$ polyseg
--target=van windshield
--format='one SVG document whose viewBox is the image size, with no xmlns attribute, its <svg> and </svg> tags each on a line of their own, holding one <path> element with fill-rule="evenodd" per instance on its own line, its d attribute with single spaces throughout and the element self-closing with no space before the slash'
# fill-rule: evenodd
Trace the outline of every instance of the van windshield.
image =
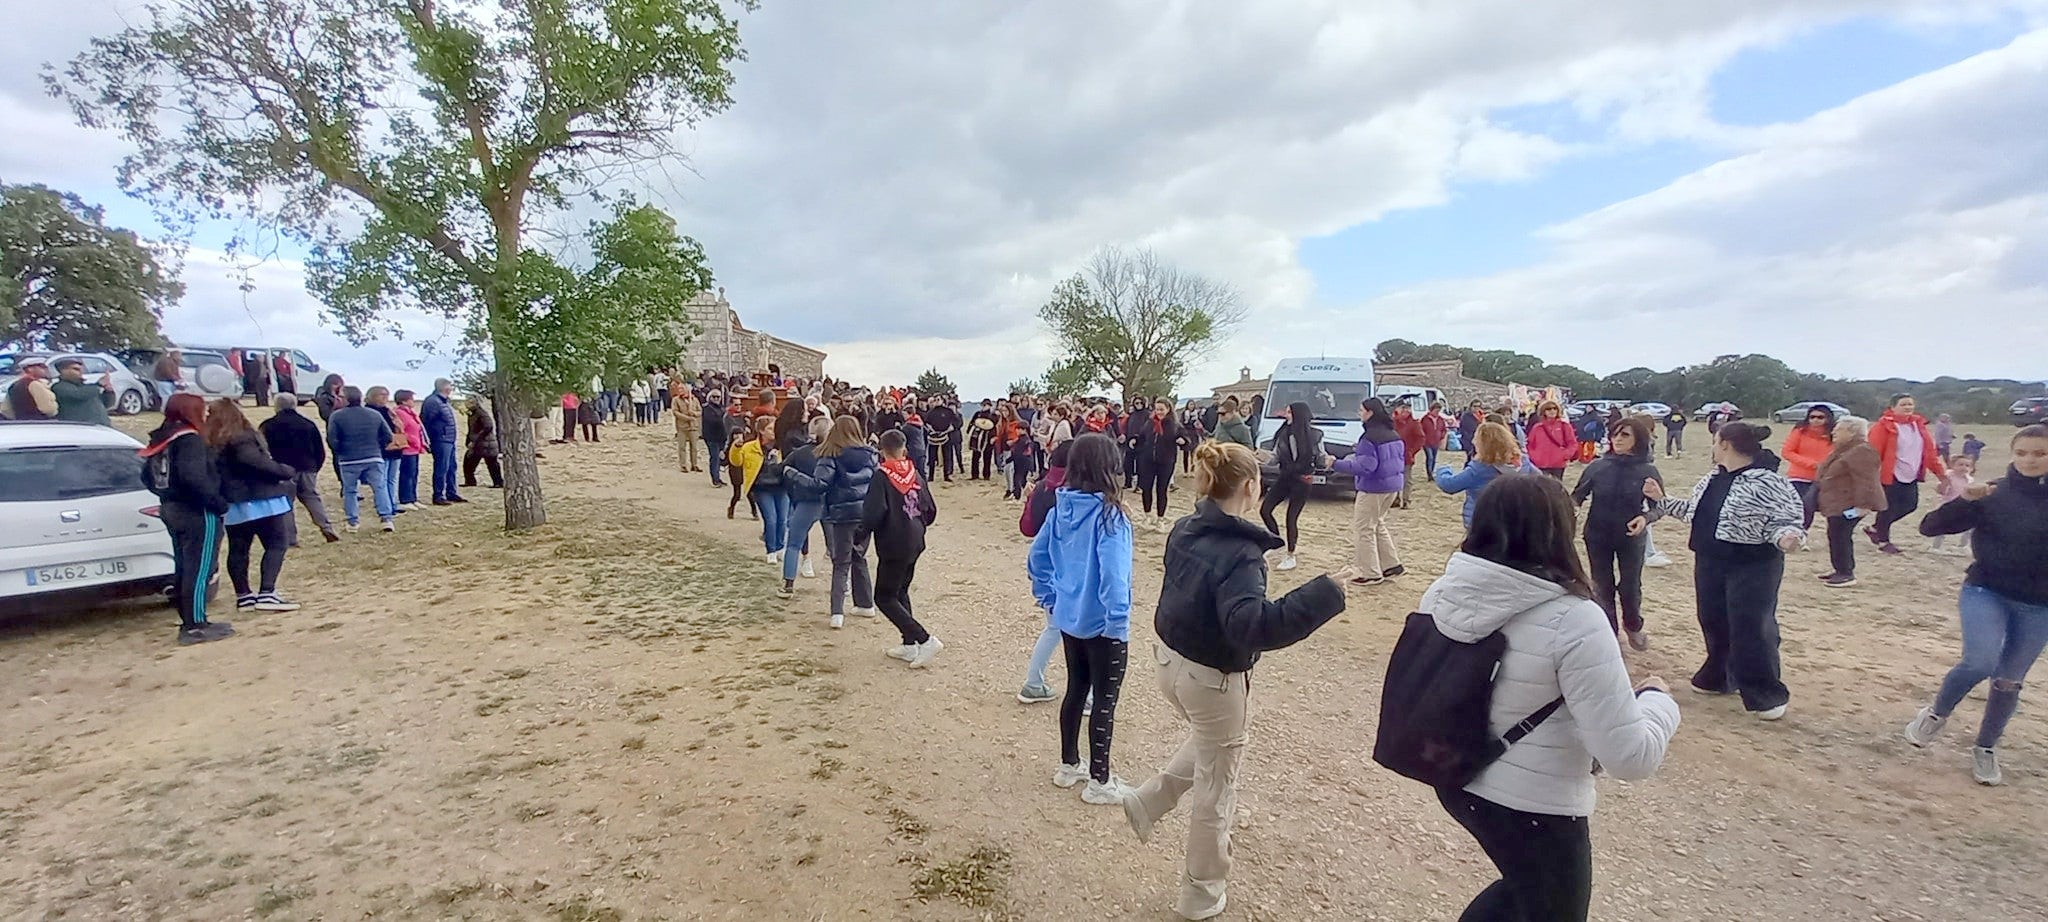
<svg viewBox="0 0 2048 922">
<path fill-rule="evenodd" d="M 1306 402 L 1311 408 L 1315 420 L 1354 420 L 1363 401 L 1371 395 L 1371 385 L 1365 382 L 1319 381 L 1302 382 L 1275 382 L 1271 385 L 1265 412 L 1267 418 L 1280 418 L 1287 406 L 1296 402 Z"/>
</svg>

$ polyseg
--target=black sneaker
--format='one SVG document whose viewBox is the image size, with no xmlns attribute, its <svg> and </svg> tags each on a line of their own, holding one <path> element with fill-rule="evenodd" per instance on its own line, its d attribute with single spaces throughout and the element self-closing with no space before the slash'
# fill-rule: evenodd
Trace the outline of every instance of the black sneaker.
<svg viewBox="0 0 2048 922">
<path fill-rule="evenodd" d="M 236 606 L 238 610 L 245 611 L 254 609 L 257 601 L 257 595 L 253 593 L 237 595 Z"/>
<path fill-rule="evenodd" d="M 1824 581 L 1824 585 L 1829 588 L 1846 588 L 1855 586 L 1857 581 L 1853 575 L 1837 573 L 1829 577 Z"/>
<path fill-rule="evenodd" d="M 225 638 L 234 634 L 231 624 L 224 622 L 210 622 L 210 623 L 188 626 L 181 626 L 177 638 L 177 643 L 182 646 L 209 642 Z"/>
<path fill-rule="evenodd" d="M 454 504 L 464 504 L 469 502 L 467 499 L 458 495 L 451 495 L 448 499 L 449 503 Z"/>
<path fill-rule="evenodd" d="M 1405 572 L 1405 565 L 1397 565 L 1382 572 L 1382 577 L 1389 579 L 1403 575 Z"/>
</svg>

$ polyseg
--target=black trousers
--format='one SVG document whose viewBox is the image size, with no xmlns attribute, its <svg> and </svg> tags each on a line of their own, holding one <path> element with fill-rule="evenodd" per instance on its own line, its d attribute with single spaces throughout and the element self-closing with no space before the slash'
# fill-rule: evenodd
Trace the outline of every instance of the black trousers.
<svg viewBox="0 0 2048 922">
<path fill-rule="evenodd" d="M 1695 570 L 1697 616 L 1707 651 L 1706 660 L 1691 680 L 1696 687 L 1740 693 L 1746 710 L 1768 710 L 1789 702 L 1789 691 L 1781 680 L 1779 653 L 1780 634 L 1776 611 L 1785 562 L 1783 555 L 1772 548 L 1770 555 L 1759 560 L 1734 560 L 1707 554 L 1698 555 Z"/>
<path fill-rule="evenodd" d="M 1446 811 L 1475 838 L 1502 876 L 1470 901 L 1458 922 L 1583 922 L 1588 919 L 1592 885 L 1592 853 L 1588 818 L 1532 813 L 1507 808 L 1462 790 L 1438 789 L 1438 799 Z"/>
<path fill-rule="evenodd" d="M 577 411 L 573 409 L 563 408 L 563 442 L 575 441 L 576 429 Z"/>
<path fill-rule="evenodd" d="M 1084 703 L 1092 692 L 1093 708 L 1089 716 L 1089 775 L 1098 782 L 1107 783 L 1110 779 L 1110 753 L 1113 736 L 1115 708 L 1128 663 L 1128 643 L 1107 637 L 1080 638 L 1062 633 L 1064 657 L 1067 669 L 1067 689 L 1061 705 L 1060 719 L 1062 764 L 1079 764 L 1079 732 Z"/>
<path fill-rule="evenodd" d="M 160 506 L 159 514 L 170 536 L 174 558 L 173 597 L 182 625 L 187 628 L 209 623 L 206 601 L 207 588 L 215 576 L 223 527 L 221 517 L 189 504 L 165 501 Z"/>
<path fill-rule="evenodd" d="M 1855 569 L 1854 536 L 1855 522 L 1842 516 L 1837 515 L 1826 518 L 1827 540 L 1830 562 L 1834 572 L 1853 576 Z"/>
<path fill-rule="evenodd" d="M 1309 485 L 1296 477 L 1281 476 L 1262 499 L 1260 513 L 1264 526 L 1276 536 L 1281 536 L 1281 530 L 1273 516 L 1274 510 L 1283 502 L 1287 503 L 1285 538 L 1288 553 L 1294 553 L 1298 542 L 1298 521 L 1309 492 Z"/>
<path fill-rule="evenodd" d="M 878 556 L 874 578 L 874 603 L 883 615 L 898 629 L 904 645 L 922 644 L 931 637 L 924 627 L 914 618 L 909 590 L 914 578 L 918 557 L 890 558 Z"/>
<path fill-rule="evenodd" d="M 486 467 L 494 487 L 503 487 L 503 476 L 499 457 L 496 453 L 485 454 L 471 447 L 465 453 L 463 461 L 464 478 L 462 486 L 477 486 L 476 472 L 480 463 Z"/>
<path fill-rule="evenodd" d="M 972 469 L 970 473 L 971 479 L 988 479 L 992 476 L 995 466 L 995 449 L 991 446 L 982 446 L 974 449 L 972 453 Z"/>
<path fill-rule="evenodd" d="M 1140 458 L 1137 452 L 1130 449 L 1126 445 L 1123 455 L 1123 461 L 1125 480 L 1125 489 L 1132 489 L 1136 488 Z"/>
<path fill-rule="evenodd" d="M 1889 508 L 1877 514 L 1874 526 L 1879 544 L 1890 543 L 1892 525 L 1916 510 L 1919 502 L 1919 482 L 1907 483 L 1894 483 L 1882 487 Z"/>
<path fill-rule="evenodd" d="M 1012 455 L 1009 465 L 1005 496 L 1021 498 L 1025 495 L 1034 464 L 1030 458 L 1018 458 Z"/>
<path fill-rule="evenodd" d="M 1607 614 L 1611 630 L 1624 626 L 1630 631 L 1641 631 L 1644 625 L 1642 614 L 1642 574 L 1647 544 L 1643 535 L 1609 534 L 1588 529 L 1584 535 L 1590 576 L 1595 599 Z"/>
<path fill-rule="evenodd" d="M 598 425 L 600 424 L 593 422 L 583 422 L 581 425 L 585 440 L 591 442 L 599 442 Z"/>
<path fill-rule="evenodd" d="M 1167 493 L 1174 471 L 1174 461 L 1170 458 L 1164 460 L 1154 457 L 1138 457 L 1137 462 L 1137 483 L 1144 511 L 1163 517 L 1167 510 Z"/>
<path fill-rule="evenodd" d="M 291 540 L 291 514 L 287 512 L 226 527 L 228 542 L 227 567 L 233 585 L 238 596 L 250 594 L 249 569 L 252 543 L 260 540 L 263 547 L 260 565 L 259 592 L 273 593 Z"/>
<path fill-rule="evenodd" d="M 932 447 L 936 457 L 934 467 L 942 476 L 945 481 L 952 481 L 954 472 L 961 469 L 958 438 L 951 438 Z"/>
</svg>

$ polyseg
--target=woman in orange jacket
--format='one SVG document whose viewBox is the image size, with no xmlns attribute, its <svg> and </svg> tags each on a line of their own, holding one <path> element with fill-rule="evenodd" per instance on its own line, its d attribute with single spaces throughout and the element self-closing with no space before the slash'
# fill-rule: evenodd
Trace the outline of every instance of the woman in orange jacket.
<svg viewBox="0 0 2048 922">
<path fill-rule="evenodd" d="M 1811 529 L 1816 510 L 1817 492 L 1815 485 L 1819 465 L 1826 460 L 1833 448 L 1833 430 L 1836 418 L 1832 410 L 1824 405 L 1816 404 L 1809 409 L 1804 424 L 1793 428 L 1784 441 L 1780 454 L 1786 464 L 1786 477 L 1800 494 L 1805 507 L 1803 528 Z"/>
<path fill-rule="evenodd" d="M 1886 555 L 1903 553 L 1891 542 L 1890 531 L 1893 524 L 1917 509 L 1919 486 L 1922 480 L 1946 480 L 1947 471 L 1925 419 L 1916 413 L 1916 402 L 1910 393 L 1893 396 L 1890 407 L 1871 428 L 1868 441 L 1880 453 L 1880 474 L 1888 506 L 1864 532 Z"/>
</svg>

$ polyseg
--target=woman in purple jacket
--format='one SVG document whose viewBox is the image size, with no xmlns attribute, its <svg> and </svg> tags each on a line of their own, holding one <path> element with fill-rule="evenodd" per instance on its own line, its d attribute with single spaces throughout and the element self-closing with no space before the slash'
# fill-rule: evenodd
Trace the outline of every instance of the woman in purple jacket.
<svg viewBox="0 0 2048 922">
<path fill-rule="evenodd" d="M 1372 586 L 1405 572 L 1385 519 L 1405 480 L 1405 455 L 1403 443 L 1382 401 L 1370 397 L 1362 402 L 1360 415 L 1364 425 L 1363 433 L 1350 457 L 1336 461 L 1335 472 L 1352 476 L 1356 492 L 1352 522 L 1354 537 L 1354 564 L 1339 575 L 1351 586 Z"/>
</svg>

